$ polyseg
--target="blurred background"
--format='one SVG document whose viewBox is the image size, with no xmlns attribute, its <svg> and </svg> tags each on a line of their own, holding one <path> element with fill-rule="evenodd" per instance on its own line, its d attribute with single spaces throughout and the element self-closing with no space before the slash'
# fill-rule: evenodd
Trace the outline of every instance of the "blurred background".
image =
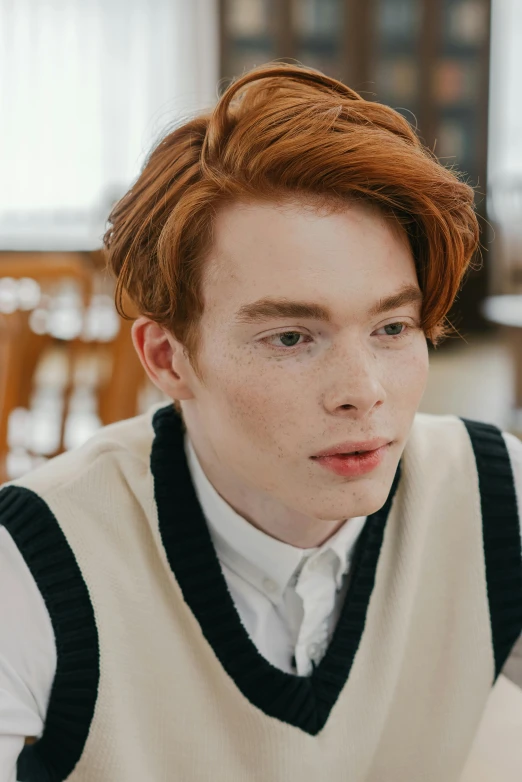
<svg viewBox="0 0 522 782">
<path fill-rule="evenodd" d="M 444 165 L 458 168 L 476 189 L 476 205 L 482 228 L 482 258 L 477 258 L 449 318 L 461 333 L 431 352 L 431 376 L 420 410 L 435 413 L 452 413 L 491 422 L 522 437 L 522 100 L 522 3 L 518 0 L 15 0 L 0 0 L 0 431 L 0 482 L 16 477 L 62 451 L 78 446 L 102 425 L 137 414 L 163 397 L 146 379 L 130 342 L 130 324 L 115 313 L 112 281 L 105 272 L 101 241 L 111 206 L 132 185 L 152 144 L 174 123 L 200 109 L 211 107 L 230 80 L 251 67 L 277 58 L 313 66 L 347 83 L 367 98 L 389 104 L 404 115 Z"/>
</svg>

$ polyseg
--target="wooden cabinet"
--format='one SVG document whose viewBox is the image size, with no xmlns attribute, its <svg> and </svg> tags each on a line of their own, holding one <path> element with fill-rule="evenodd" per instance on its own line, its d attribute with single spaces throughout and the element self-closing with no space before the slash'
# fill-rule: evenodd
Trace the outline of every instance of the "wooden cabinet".
<svg viewBox="0 0 522 782">
<path fill-rule="evenodd" d="M 476 187 L 476 207 L 485 229 L 490 29 L 491 0 L 220 0 L 222 88 L 246 70 L 274 59 L 293 60 L 318 68 L 348 84 L 367 98 L 385 103 L 400 111 L 416 128 L 421 138 L 438 156 L 442 163 L 462 171 L 467 181 Z M 480 303 L 487 294 L 489 253 L 485 253 L 481 269 L 470 273 L 449 319 L 463 332 L 486 329 L 488 325 L 480 311 Z"/>
</svg>

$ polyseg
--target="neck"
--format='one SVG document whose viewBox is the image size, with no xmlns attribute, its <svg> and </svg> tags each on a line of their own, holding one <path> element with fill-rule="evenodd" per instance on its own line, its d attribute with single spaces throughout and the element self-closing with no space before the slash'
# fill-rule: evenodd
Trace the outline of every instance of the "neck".
<svg viewBox="0 0 522 782">
<path fill-rule="evenodd" d="M 217 460 L 208 459 L 191 438 L 192 445 L 202 469 L 209 481 L 217 492 L 233 509 L 239 515 L 255 527 L 271 537 L 298 548 L 304 549 L 315 548 L 322 545 L 326 541 L 345 523 L 346 519 L 336 520 L 324 520 L 310 517 L 284 505 L 271 495 L 235 480 L 233 476 L 222 469 Z"/>
</svg>

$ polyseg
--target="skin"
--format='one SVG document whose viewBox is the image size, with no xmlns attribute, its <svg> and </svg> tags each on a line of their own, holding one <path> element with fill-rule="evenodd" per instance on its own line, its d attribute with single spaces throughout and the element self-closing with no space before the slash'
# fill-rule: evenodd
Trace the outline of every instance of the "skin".
<svg viewBox="0 0 522 782">
<path fill-rule="evenodd" d="M 371 514 L 384 505 L 426 385 L 429 367 L 427 342 L 420 324 L 421 304 L 410 303 L 376 316 L 368 314 L 377 301 L 408 284 L 419 288 L 412 253 L 401 229 L 372 207 L 350 204 L 329 213 L 298 201 L 228 205 L 216 217 L 214 245 L 206 264 L 203 285 L 204 307 L 198 363 L 200 378 L 175 337 L 144 316 L 132 326 L 133 343 L 151 381 L 169 397 L 180 400 L 187 430 L 205 474 L 221 496 L 246 520 L 274 538 L 304 549 L 322 545 L 347 519 Z M 338 443 L 372 439 L 381 436 L 392 442 L 376 470 L 357 478 L 339 477 L 309 457 Z M 234 321 L 240 307 L 267 296 L 325 304 L 332 313 L 332 322 L 312 318 L 276 317 L 248 325 Z"/>
</svg>

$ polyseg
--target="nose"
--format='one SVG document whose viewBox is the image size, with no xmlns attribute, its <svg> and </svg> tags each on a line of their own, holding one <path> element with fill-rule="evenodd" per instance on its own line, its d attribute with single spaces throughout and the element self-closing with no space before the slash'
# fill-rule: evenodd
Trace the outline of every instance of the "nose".
<svg viewBox="0 0 522 782">
<path fill-rule="evenodd" d="M 333 357 L 332 366 L 324 373 L 327 383 L 323 396 L 323 403 L 326 410 L 331 414 L 361 418 L 369 414 L 373 409 L 382 405 L 386 396 L 382 374 L 382 369 L 379 365 L 378 359 L 373 352 L 360 346 L 354 347 L 353 343 L 349 348 L 339 352 Z"/>
</svg>

